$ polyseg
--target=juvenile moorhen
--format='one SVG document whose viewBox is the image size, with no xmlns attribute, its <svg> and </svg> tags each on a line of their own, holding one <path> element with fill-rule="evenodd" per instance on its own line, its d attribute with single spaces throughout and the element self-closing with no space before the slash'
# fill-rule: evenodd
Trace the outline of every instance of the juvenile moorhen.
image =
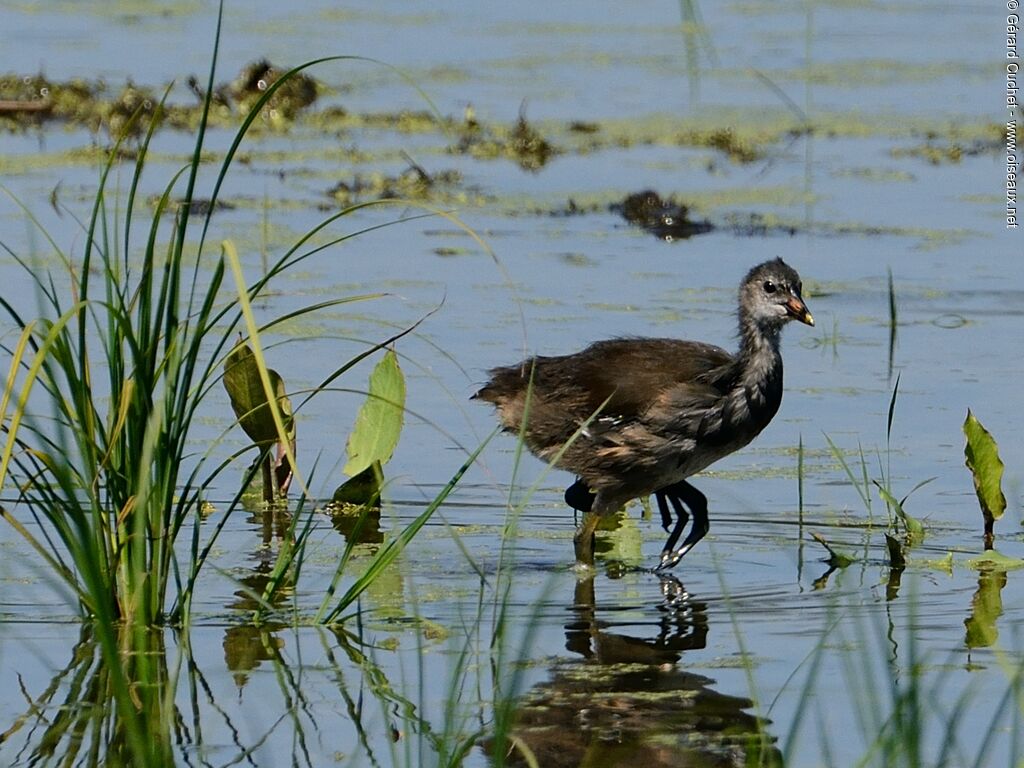
<svg viewBox="0 0 1024 768">
<path fill-rule="evenodd" d="M 779 346 L 781 329 L 792 318 L 813 326 L 813 318 L 802 298 L 800 276 L 779 258 L 752 268 L 739 286 L 739 352 L 734 355 L 706 343 L 663 338 L 621 338 L 596 342 L 578 353 L 562 356 L 536 356 L 515 365 L 491 369 L 489 382 L 472 397 L 495 404 L 502 426 L 509 432 L 520 433 L 531 453 L 579 476 L 565 494 L 566 503 L 585 514 L 573 540 L 579 562 L 593 565 L 594 533 L 601 517 L 615 512 L 633 499 L 654 493 L 666 532 L 672 527 L 657 569 L 672 568 L 709 530 L 706 496 L 685 480 L 750 442 L 768 425 L 780 406 L 783 389 L 783 366 Z M 681 545 L 675 548 L 691 513 L 694 525 Z M 669 503 L 677 518 L 673 526 Z"/>
</svg>

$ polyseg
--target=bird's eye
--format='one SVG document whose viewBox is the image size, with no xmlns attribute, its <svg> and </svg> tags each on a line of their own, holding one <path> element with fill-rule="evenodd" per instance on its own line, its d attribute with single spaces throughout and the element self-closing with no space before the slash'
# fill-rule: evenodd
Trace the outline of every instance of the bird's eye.
<svg viewBox="0 0 1024 768">
<path fill-rule="evenodd" d="M 765 292 L 770 294 L 775 292 L 777 288 L 775 284 L 772 281 L 768 280 L 763 283 L 763 289 Z"/>
</svg>

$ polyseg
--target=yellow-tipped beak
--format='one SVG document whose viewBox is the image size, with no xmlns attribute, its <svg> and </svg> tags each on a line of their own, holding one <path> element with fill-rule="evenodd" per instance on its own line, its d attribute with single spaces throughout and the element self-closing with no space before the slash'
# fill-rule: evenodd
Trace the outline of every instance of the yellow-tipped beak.
<svg viewBox="0 0 1024 768">
<path fill-rule="evenodd" d="M 790 316 L 810 326 L 814 326 L 814 320 L 805 303 L 799 297 L 791 296 L 785 305 Z"/>
</svg>

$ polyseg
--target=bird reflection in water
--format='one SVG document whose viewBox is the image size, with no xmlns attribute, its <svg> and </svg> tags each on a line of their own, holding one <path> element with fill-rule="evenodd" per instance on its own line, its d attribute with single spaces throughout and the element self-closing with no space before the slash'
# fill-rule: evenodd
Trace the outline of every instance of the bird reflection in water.
<svg viewBox="0 0 1024 768">
<path fill-rule="evenodd" d="M 705 648 L 708 628 L 705 604 L 692 599 L 678 579 L 665 575 L 660 578 L 663 601 L 658 606 L 657 634 L 652 638 L 632 636 L 608 630 L 629 628 L 631 622 L 599 621 L 596 606 L 594 580 L 593 576 L 577 580 L 573 610 L 579 619 L 566 625 L 567 649 L 599 664 L 673 664 L 679 660 L 683 651 Z M 648 628 L 650 622 L 640 622 L 641 629 Z"/>
<path fill-rule="evenodd" d="M 677 578 L 660 576 L 662 597 L 655 621 L 630 619 L 634 608 L 597 607 L 593 576 L 577 581 L 571 619 L 566 625 L 566 648 L 584 659 L 561 659 L 552 666 L 550 679 L 528 692 L 517 714 L 513 741 L 519 745 L 506 760 L 515 765 L 527 764 L 524 754 L 528 749 L 538 765 L 555 768 L 586 765 L 663 767 L 702 766 L 780 766 L 783 759 L 766 730 L 768 723 L 750 713 L 751 700 L 714 691 L 712 679 L 680 668 L 684 652 L 706 648 L 708 629 L 707 605 L 691 596 Z"/>
</svg>

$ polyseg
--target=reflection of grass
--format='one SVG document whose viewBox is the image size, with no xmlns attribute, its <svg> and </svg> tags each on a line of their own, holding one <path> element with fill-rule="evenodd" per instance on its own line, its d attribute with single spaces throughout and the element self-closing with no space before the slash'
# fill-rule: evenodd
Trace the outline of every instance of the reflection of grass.
<svg viewBox="0 0 1024 768">
<path fill-rule="evenodd" d="M 792 659 L 789 675 L 777 683 L 778 652 L 758 632 L 769 620 L 764 611 L 734 610 L 729 596 L 717 599 L 712 624 L 714 644 L 685 653 L 682 662 L 630 663 L 538 656 L 529 629 L 551 619 L 517 600 L 518 589 L 496 591 L 492 573 L 480 579 L 464 614 L 443 623 L 440 635 L 431 620 L 413 617 L 382 640 L 368 613 L 350 629 L 233 625 L 223 629 L 223 659 L 214 633 L 123 633 L 118 640 L 152 749 L 144 763 L 132 762 L 124 747 L 124 731 L 111 698 L 110 670 L 88 628 L 49 682 L 26 680 L 26 704 L 4 733 L 0 753 L 15 750 L 34 766 L 189 765 L 189 756 L 217 753 L 216 764 L 268 764 L 271 754 L 299 766 L 319 765 L 341 748 L 347 765 L 445 766 L 490 765 L 546 765 L 537 748 L 546 745 L 573 754 L 636 759 L 652 749 L 690 749 L 698 755 L 731 754 L 747 766 L 806 765 L 914 766 L 1019 765 L 1020 745 L 1008 735 L 1023 726 L 1020 705 L 1024 675 L 1012 655 L 997 650 L 1007 573 L 982 573 L 974 593 L 958 591 L 953 622 L 966 617 L 963 635 L 968 661 L 927 652 L 915 634 L 927 619 L 911 598 L 886 626 L 880 615 L 865 619 L 857 592 L 848 605 L 837 599 L 818 623 L 805 611 L 792 630 L 806 639 L 807 655 Z M 555 610 L 568 632 L 590 640 L 590 650 L 621 651 L 630 629 L 609 593 L 621 591 L 623 582 L 608 579 L 606 595 L 613 603 L 581 602 L 579 588 L 570 606 Z M 1005 679 L 982 691 L 972 683 L 984 663 L 1001 669 Z M 729 670 L 747 673 L 751 694 L 720 687 L 707 678 L 737 678 Z M 703 609 L 691 604 L 676 620 L 699 625 Z M 645 621 L 668 610 L 663 604 L 636 607 Z M 525 672 L 538 665 L 544 680 L 526 690 Z M 761 686 L 765 673 L 777 693 L 772 699 Z M 502 603 L 508 612 L 496 626 L 493 611 Z M 224 664 L 238 688 L 222 685 Z M 556 578 L 565 586 L 576 579 L 565 572 Z M 537 577 L 519 568 L 516 579 Z M 538 606 L 551 604 L 547 593 Z"/>
<path fill-rule="evenodd" d="M 812 349 L 820 349 L 824 352 L 831 349 L 833 361 L 838 360 L 839 356 L 839 345 L 843 339 L 839 332 L 838 323 L 838 318 L 833 314 L 831 330 L 826 329 L 822 323 L 820 329 L 818 336 L 811 336 L 806 339 L 801 341 L 801 346 Z"/>
<path fill-rule="evenodd" d="M 173 702 L 173 685 L 168 682 L 174 670 L 168 661 L 162 629 L 114 628 L 117 646 L 125 651 L 122 664 L 113 670 L 90 625 L 83 625 L 80 638 L 73 649 L 70 661 L 38 696 L 30 698 L 28 708 L 0 738 L 1 746 L 27 725 L 31 737 L 23 752 L 31 765 L 76 765 L 89 767 L 174 766 L 173 752 L 176 738 L 180 739 L 183 734 L 174 730 L 175 723 L 182 722 Z M 114 703 L 128 690 L 130 686 L 132 707 L 129 711 Z"/>
<path fill-rule="evenodd" d="M 827 764 L 896 767 L 955 765 L 989 765 L 995 745 L 993 736 L 1022 727 L 1021 710 L 1017 705 L 1024 676 L 1019 667 L 1008 667 L 1006 690 L 999 696 L 990 722 L 979 721 L 977 691 L 968 684 L 952 695 L 949 685 L 959 664 L 937 665 L 922 652 L 914 631 L 916 613 L 912 597 L 907 629 L 900 631 L 890 623 L 887 630 L 868 620 L 853 618 L 841 613 L 830 616 L 811 652 L 795 669 L 772 705 L 778 702 L 788 685 L 803 676 L 798 695 L 800 703 L 784 737 L 784 764 L 807 764 L 819 762 L 800 748 L 801 732 L 816 729 L 820 760 Z M 1019 765 L 1019 745 L 1016 739 L 1002 740 L 1010 742 L 1009 755 L 999 754 L 999 764 Z M 848 703 L 855 715 L 853 722 L 844 721 L 839 735 L 834 713 L 845 710 Z M 822 670 L 837 662 L 842 666 L 842 680 L 824 679 Z M 970 740 L 976 753 L 969 753 L 963 741 Z M 837 761 L 835 749 L 843 749 L 844 759 Z"/>
</svg>

